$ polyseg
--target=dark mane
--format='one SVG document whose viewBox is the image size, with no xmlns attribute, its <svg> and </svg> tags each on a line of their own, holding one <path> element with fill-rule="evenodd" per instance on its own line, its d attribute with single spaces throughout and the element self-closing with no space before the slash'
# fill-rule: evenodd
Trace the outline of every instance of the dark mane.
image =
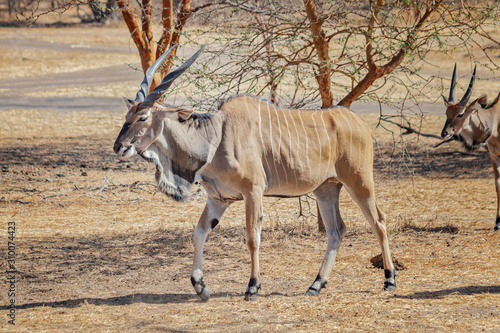
<svg viewBox="0 0 500 333">
<path fill-rule="evenodd" d="M 202 120 L 210 118 L 212 115 L 212 114 L 208 112 L 203 112 L 205 113 L 193 113 L 191 117 L 192 119 L 197 120 Z"/>
<path fill-rule="evenodd" d="M 217 131 L 215 126 L 213 122 L 213 112 L 205 112 L 199 113 L 193 112 L 191 116 L 186 120 L 179 119 L 179 122 L 182 123 L 189 128 L 192 128 L 197 130 L 202 129 L 208 141 L 212 142 L 217 135 Z"/>
<path fill-rule="evenodd" d="M 195 125 L 197 129 L 203 125 L 206 125 L 206 123 L 211 121 L 212 114 L 209 112 L 199 113 L 193 112 L 189 118 L 187 119 L 178 118 L 179 123 L 185 123 L 191 125 L 189 126 Z"/>
<path fill-rule="evenodd" d="M 212 114 L 208 112 L 200 113 L 193 112 L 189 119 L 185 120 L 179 118 L 179 122 L 181 123 L 190 122 L 199 122 L 197 123 L 203 122 L 211 118 L 212 116 Z"/>
</svg>

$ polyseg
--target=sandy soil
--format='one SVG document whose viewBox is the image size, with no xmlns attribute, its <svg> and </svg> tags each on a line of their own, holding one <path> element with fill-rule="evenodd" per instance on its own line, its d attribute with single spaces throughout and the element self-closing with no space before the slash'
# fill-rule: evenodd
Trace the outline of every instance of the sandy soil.
<svg viewBox="0 0 500 333">
<path fill-rule="evenodd" d="M 189 282 L 193 247 L 191 239 L 193 230 L 204 204 L 204 192 L 198 192 L 192 202 L 181 204 L 172 201 L 155 190 L 153 167 L 140 159 L 120 160 L 112 154 L 112 144 L 123 122 L 123 114 L 105 111 L 32 109 L 19 106 L 2 111 L 0 126 L 0 211 L 2 218 L 0 272 L 0 319 L 2 330 L 15 332 L 58 331 L 187 332 L 260 331 L 356 332 L 360 331 L 419 332 L 423 330 L 437 332 L 500 331 L 500 233 L 493 232 L 496 199 L 488 153 L 484 150 L 464 154 L 454 143 L 432 148 L 440 140 L 413 135 L 401 136 L 398 127 L 386 123 L 387 130 L 377 126 L 378 119 L 376 114 L 363 114 L 372 127 L 376 150 L 375 169 L 378 202 L 387 214 L 391 248 L 394 256 L 403 267 L 398 273 L 397 292 L 383 292 L 383 271 L 372 266 L 370 259 L 380 253 L 376 240 L 358 208 L 343 190 L 340 207 L 348 229 L 327 287 L 317 299 L 302 296 L 316 276 L 326 245 L 325 236 L 317 232 L 314 200 L 303 197 L 301 210 L 297 199 L 266 199 L 261 253 L 262 289 L 259 300 L 253 303 L 243 302 L 243 294 L 248 281 L 249 256 L 245 246 L 243 207 L 241 203 L 232 205 L 207 241 L 204 260 L 205 279 L 213 294 L 209 303 L 200 303 Z M 15 222 L 16 282 L 16 327 L 8 324 L 7 246 L 8 222 Z M 421 131 L 438 135 L 444 120 L 443 116 L 428 116 L 423 119 Z M 82 96 L 69 89 L 69 97 Z M 130 80 L 130 91 L 139 83 Z"/>
</svg>

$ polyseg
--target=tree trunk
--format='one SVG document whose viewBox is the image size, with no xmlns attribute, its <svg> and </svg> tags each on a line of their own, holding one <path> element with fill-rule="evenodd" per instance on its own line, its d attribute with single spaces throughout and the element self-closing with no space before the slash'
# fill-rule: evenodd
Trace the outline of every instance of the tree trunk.
<svg viewBox="0 0 500 333">
<path fill-rule="evenodd" d="M 328 108 L 333 106 L 333 96 L 331 90 L 331 70 L 330 66 L 331 60 L 329 56 L 329 44 L 324 31 L 322 28 L 323 23 L 322 19 L 319 18 L 316 6 L 313 0 L 303 0 L 309 22 L 310 22 L 310 29 L 312 33 L 314 45 L 319 59 L 318 73 L 316 76 L 322 101 L 322 108 Z"/>
<path fill-rule="evenodd" d="M 140 55 L 142 68 L 144 72 L 148 69 L 157 58 L 162 55 L 167 48 L 179 43 L 180 39 L 181 33 L 187 21 L 193 13 L 203 8 L 213 5 L 213 3 L 208 3 L 193 9 L 191 6 L 191 0 L 182 0 L 180 8 L 174 24 L 173 4 L 173 0 L 163 0 L 162 18 L 163 30 L 156 52 L 154 50 L 154 46 L 152 28 L 152 0 L 142 0 L 141 7 L 141 26 L 140 26 L 128 0 L 117 0 L 117 3 L 122 13 L 123 17 Z M 162 78 L 170 71 L 173 60 L 176 56 L 177 48 L 175 48 L 167 59 L 165 64 L 155 75 L 150 88 L 152 90 L 160 83 Z"/>
<path fill-rule="evenodd" d="M 154 46 L 150 41 L 145 38 L 148 34 L 144 35 L 141 28 L 138 23 L 138 22 L 128 1 L 126 0 L 117 0 L 117 3 L 122 13 L 125 22 L 128 28 L 132 38 L 138 50 L 141 59 L 141 63 L 144 73 L 150 66 L 154 62 L 153 55 L 150 49 Z M 145 16 L 143 13 L 143 19 L 151 19 L 151 16 Z M 144 20 L 143 22 L 143 28 L 144 26 Z"/>
<path fill-rule="evenodd" d="M 319 59 L 319 64 L 318 73 L 316 77 L 322 101 L 322 108 L 325 109 L 333 106 L 333 96 L 331 90 L 331 73 L 329 51 L 329 45 L 324 31 L 322 28 L 323 21 L 319 19 L 316 7 L 316 5 L 313 0 L 303 0 L 309 22 L 310 22 L 310 29 L 312 33 L 314 45 Z M 321 233 L 326 231 L 324 225 L 319 208 L 317 205 L 318 229 Z"/>
</svg>

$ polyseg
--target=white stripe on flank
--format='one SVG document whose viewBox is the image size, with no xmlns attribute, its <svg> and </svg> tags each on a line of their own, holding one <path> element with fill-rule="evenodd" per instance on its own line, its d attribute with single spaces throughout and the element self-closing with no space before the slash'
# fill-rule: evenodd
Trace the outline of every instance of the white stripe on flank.
<svg viewBox="0 0 500 333">
<path fill-rule="evenodd" d="M 309 171 L 310 178 L 312 176 L 312 172 L 309 158 L 308 153 L 308 138 L 305 126 L 303 120 L 301 116 L 301 111 L 299 110 L 297 111 L 303 128 L 306 141 L 306 156 L 307 164 Z"/>
<path fill-rule="evenodd" d="M 281 138 L 282 138 L 280 125 L 279 116 L 274 105 L 272 105 L 274 112 L 277 118 L 277 121 L 279 133 L 279 137 L 278 152 L 278 153 L 281 158 Z M 269 104 L 268 107 L 269 109 Z"/>
<path fill-rule="evenodd" d="M 294 125 L 295 130 L 297 137 L 297 159 L 301 169 L 304 169 L 302 163 L 300 159 L 300 140 L 299 135 L 295 121 L 291 110 L 289 110 L 290 116 Z"/>
<path fill-rule="evenodd" d="M 316 123 L 314 119 L 315 114 L 318 112 L 317 109 L 311 116 L 318 139 L 319 151 L 319 173 L 321 174 L 322 155 L 322 146 L 320 137 L 318 132 Z M 322 111 L 318 111 L 320 112 L 322 112 Z"/>
<path fill-rule="evenodd" d="M 358 120 L 360 124 L 360 129 L 362 129 L 364 133 L 364 137 L 366 141 L 362 142 L 360 141 L 360 148 L 362 145 L 362 143 L 369 145 L 364 147 L 364 160 L 362 166 L 366 166 L 370 164 L 371 162 L 373 165 L 373 156 L 372 157 L 370 161 L 370 158 L 366 152 L 370 150 L 371 150 L 373 155 L 373 153 L 373 144 L 370 129 L 366 130 L 367 126 L 363 119 L 356 117 Z"/>
<path fill-rule="evenodd" d="M 263 139 L 262 130 L 262 123 L 260 106 L 261 102 L 259 99 L 258 104 L 259 123 L 259 131 L 261 140 L 261 144 L 263 149 L 264 158 L 267 166 L 267 169 L 269 173 L 270 176 L 271 174 L 270 167 L 268 162 L 267 159 L 267 155 Z M 247 110 L 249 110 L 247 101 L 245 99 Z"/>
<path fill-rule="evenodd" d="M 278 187 L 282 187 L 280 185 L 280 179 L 276 164 L 276 158 L 274 152 L 273 144 L 273 140 L 272 125 L 273 125 L 272 121 L 271 114 L 269 106 L 270 104 L 266 102 L 267 107 L 268 111 L 269 118 L 270 138 L 271 149 L 273 160 L 274 168 L 276 172 L 276 175 L 278 183 Z"/>
<path fill-rule="evenodd" d="M 266 103 L 268 111 L 269 118 L 269 122 L 270 138 L 271 150 L 273 158 L 274 161 L 275 159 L 273 144 L 273 140 L 272 125 L 271 113 L 270 112 L 269 105 L 270 104 Z"/>
<path fill-rule="evenodd" d="M 368 135 L 366 134 L 370 134 L 365 130 L 365 126 L 363 122 L 363 121 L 358 115 L 351 111 L 350 113 L 350 117 L 354 119 L 356 122 L 358 126 L 358 130 L 359 134 L 358 143 L 359 154 L 358 158 L 359 166 L 358 166 L 360 169 L 367 165 L 367 161 L 369 158 L 367 154 L 366 155 L 366 151 L 362 153 L 362 137 Z M 367 139 L 370 141 L 371 137 Z"/>
<path fill-rule="evenodd" d="M 286 112 L 286 110 L 281 111 L 283 112 L 284 118 L 286 125 L 289 137 L 289 152 L 291 167 L 294 173 L 295 181 L 296 185 L 298 184 L 297 181 L 297 177 L 293 159 L 292 150 L 292 140 L 288 122 Z"/>
<path fill-rule="evenodd" d="M 244 97 L 246 107 L 248 116 L 249 117 L 249 121 L 253 120 L 252 119 L 249 108 L 248 103 L 248 98 L 246 97 Z M 259 115 L 259 120 L 260 118 L 260 113 Z M 259 121 L 259 126 L 260 124 L 260 119 Z"/>
<path fill-rule="evenodd" d="M 348 158 L 351 159 L 352 159 L 352 129 L 349 122 L 343 113 L 343 109 L 339 112 L 346 121 L 347 124 L 349 128 L 350 133 L 350 143 L 349 147 L 350 151 Z"/>
<path fill-rule="evenodd" d="M 321 120 L 322 120 L 325 133 L 325 135 L 328 139 L 329 146 L 329 150 L 328 154 L 329 158 L 326 173 L 327 178 L 328 176 L 329 169 L 331 162 L 331 154 L 332 156 L 331 147 L 331 139 L 326 127 L 326 124 L 323 118 L 324 111 L 321 111 Z"/>
<path fill-rule="evenodd" d="M 274 105 L 272 105 L 275 112 L 277 118 L 277 122 L 279 131 L 279 139 L 278 152 L 280 159 L 280 163 L 282 167 L 285 174 L 285 178 L 287 183 L 288 183 L 288 178 L 286 170 L 284 163 L 284 161 L 281 154 L 281 143 L 282 137 L 280 120 L 279 119 L 279 115 Z"/>
<path fill-rule="evenodd" d="M 363 157 L 361 153 L 362 151 L 361 143 L 362 144 L 361 140 L 362 132 L 361 134 L 362 125 L 360 125 L 360 121 L 362 121 L 354 114 L 355 113 L 351 111 L 347 113 L 351 116 L 349 117 L 355 120 L 359 134 L 358 141 L 358 160 L 360 161 L 362 157 L 363 158 L 365 159 L 367 158 L 366 154 L 362 154 L 365 156 Z M 360 162 L 359 166 L 360 167 L 365 164 L 363 163 L 362 165 Z"/>
<path fill-rule="evenodd" d="M 336 125 L 336 146 L 336 150 L 335 154 L 337 158 L 337 162 L 340 152 L 340 139 L 339 122 L 337 118 L 332 114 L 332 110 L 331 107 L 328 111 L 331 118 L 332 118 Z M 335 165 L 334 168 L 334 169 L 338 171 Z"/>
</svg>

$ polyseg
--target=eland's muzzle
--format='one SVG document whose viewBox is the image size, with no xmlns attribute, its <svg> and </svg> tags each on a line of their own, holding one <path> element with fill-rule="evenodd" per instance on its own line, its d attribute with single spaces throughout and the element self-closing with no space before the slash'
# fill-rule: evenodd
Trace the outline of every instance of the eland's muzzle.
<svg viewBox="0 0 500 333">
<path fill-rule="evenodd" d="M 133 156 L 136 152 L 136 150 L 134 146 L 132 145 L 123 145 L 122 143 L 116 142 L 115 143 L 113 149 L 115 153 L 122 157 L 126 157 L 125 158 Z"/>
<path fill-rule="evenodd" d="M 113 149 L 113 150 L 117 155 L 122 147 L 121 143 L 115 142 Z"/>
</svg>

